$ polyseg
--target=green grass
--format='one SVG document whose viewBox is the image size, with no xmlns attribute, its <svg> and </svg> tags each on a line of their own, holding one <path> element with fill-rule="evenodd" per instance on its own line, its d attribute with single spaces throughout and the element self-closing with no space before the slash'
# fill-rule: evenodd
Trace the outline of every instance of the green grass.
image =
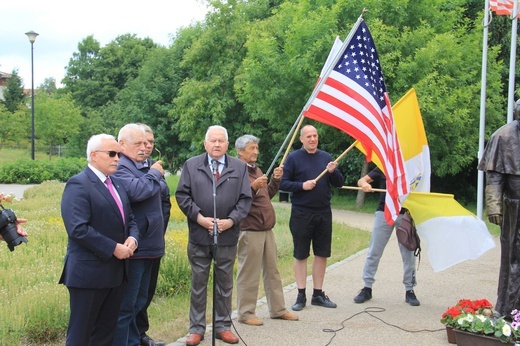
<svg viewBox="0 0 520 346">
<path fill-rule="evenodd" d="M 17 160 L 24 159 L 31 159 L 31 153 L 30 149 L 16 149 L 12 148 L 2 147 L 0 150 L 0 165 L 7 163 L 11 163 Z M 35 151 L 35 160 L 49 160 L 49 155 L 43 152 Z M 57 158 L 54 155 L 53 158 Z"/>
</svg>

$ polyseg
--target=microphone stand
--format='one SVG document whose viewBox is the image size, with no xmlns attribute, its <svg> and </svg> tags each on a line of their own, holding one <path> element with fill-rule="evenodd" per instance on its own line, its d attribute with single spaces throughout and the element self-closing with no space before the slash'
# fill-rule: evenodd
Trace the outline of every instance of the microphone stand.
<svg viewBox="0 0 520 346">
<path fill-rule="evenodd" d="M 217 284 L 216 269 L 217 259 L 218 237 L 217 213 L 216 212 L 216 195 L 217 173 L 217 162 L 213 159 L 211 163 L 212 170 L 213 176 L 212 188 L 213 200 L 213 230 L 210 234 L 213 238 L 213 292 L 212 325 L 213 325 L 212 332 L 212 345 L 215 346 L 216 334 L 215 326 L 216 322 L 216 315 L 217 293 Z"/>
</svg>

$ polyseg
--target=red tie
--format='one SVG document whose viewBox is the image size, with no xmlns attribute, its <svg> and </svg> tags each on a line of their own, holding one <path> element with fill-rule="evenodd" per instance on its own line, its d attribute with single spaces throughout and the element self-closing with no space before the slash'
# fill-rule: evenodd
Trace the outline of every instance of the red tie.
<svg viewBox="0 0 520 346">
<path fill-rule="evenodd" d="M 217 159 L 216 164 L 216 172 L 215 177 L 216 175 L 216 181 L 218 181 L 220 177 L 220 173 L 219 168 L 220 163 Z"/>
<path fill-rule="evenodd" d="M 110 178 L 108 176 L 107 179 L 106 178 L 105 183 L 110 193 L 114 199 L 116 203 L 117 204 L 124 222 L 125 221 L 123 208 L 120 200 L 116 194 L 115 190 L 114 190 L 112 182 Z"/>
</svg>

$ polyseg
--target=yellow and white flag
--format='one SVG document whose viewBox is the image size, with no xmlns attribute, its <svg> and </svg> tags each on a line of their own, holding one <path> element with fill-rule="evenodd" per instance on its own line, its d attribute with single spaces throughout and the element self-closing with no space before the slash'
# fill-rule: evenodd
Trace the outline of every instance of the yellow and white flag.
<svg viewBox="0 0 520 346">
<path fill-rule="evenodd" d="M 411 191 L 430 192 L 430 177 L 431 173 L 430 160 L 430 153 L 427 139 L 415 89 L 411 88 L 392 108 L 397 135 L 405 163 L 406 176 L 408 180 Z M 383 166 L 380 159 L 376 155 L 372 155 L 372 161 L 384 172 Z M 366 155 L 366 152 L 361 144 L 360 142 L 355 146 Z"/>
<path fill-rule="evenodd" d="M 475 260 L 487 251 L 493 248 L 495 244 L 493 237 L 489 232 L 485 223 L 457 202 L 452 194 L 411 192 L 402 206 L 409 210 L 413 218 L 422 243 L 426 245 L 426 250 L 431 266 L 435 272 L 441 271 L 469 259 Z"/>
</svg>

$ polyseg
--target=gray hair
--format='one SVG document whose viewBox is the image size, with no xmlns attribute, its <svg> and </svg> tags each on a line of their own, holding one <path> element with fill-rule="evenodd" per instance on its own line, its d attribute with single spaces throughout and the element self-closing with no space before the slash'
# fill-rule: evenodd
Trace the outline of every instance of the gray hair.
<svg viewBox="0 0 520 346">
<path fill-rule="evenodd" d="M 253 143 L 258 144 L 260 140 L 256 137 L 252 135 L 248 134 L 247 134 L 238 138 L 235 143 L 235 148 L 237 151 L 237 156 L 238 154 L 238 150 L 245 150 L 247 144 L 252 142 Z"/>
<path fill-rule="evenodd" d="M 140 125 L 135 123 L 131 123 L 123 126 L 120 130 L 118 134 L 118 141 L 124 140 L 128 140 L 128 141 L 132 139 L 134 133 L 139 132 L 143 134 L 145 134 L 145 129 Z"/>
<path fill-rule="evenodd" d="M 209 133 L 214 130 L 220 130 L 224 132 L 225 134 L 225 138 L 227 142 L 228 140 L 228 133 L 226 128 L 222 126 L 218 125 L 213 125 L 209 127 L 208 127 L 207 131 L 205 135 L 205 141 L 208 141 L 209 139 Z"/>
<path fill-rule="evenodd" d="M 103 140 L 114 140 L 115 142 L 115 137 L 111 135 L 102 133 L 104 134 L 99 134 L 91 136 L 89 140 L 88 140 L 86 152 L 87 158 L 87 162 L 91 163 L 91 159 L 90 156 L 91 152 L 99 148 L 102 144 Z"/>
<path fill-rule="evenodd" d="M 143 123 L 137 123 L 137 125 L 138 125 L 146 132 L 153 134 L 153 131 L 150 126 L 147 125 Z"/>
</svg>

